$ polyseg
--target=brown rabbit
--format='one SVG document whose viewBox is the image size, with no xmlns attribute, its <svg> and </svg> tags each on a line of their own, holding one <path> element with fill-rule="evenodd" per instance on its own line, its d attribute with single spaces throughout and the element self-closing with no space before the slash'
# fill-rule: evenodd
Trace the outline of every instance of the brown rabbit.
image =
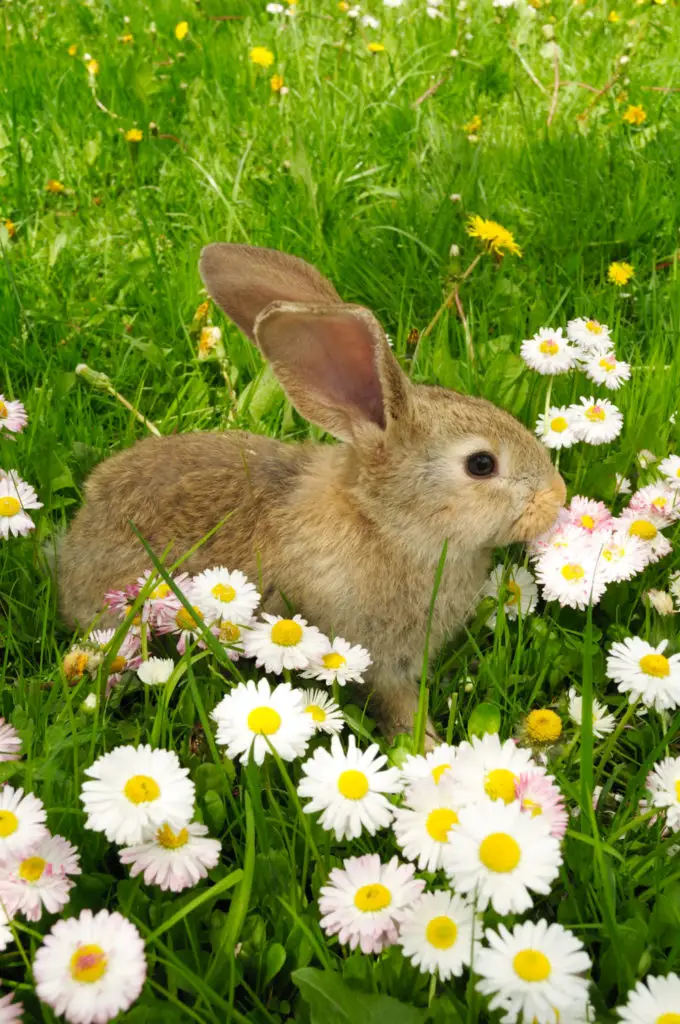
<svg viewBox="0 0 680 1024">
<path fill-rule="evenodd" d="M 553 525 L 566 490 L 544 447 L 515 418 L 486 401 L 436 387 L 413 384 L 400 368 L 375 317 L 367 309 L 342 302 L 332 285 L 304 261 L 273 250 L 217 243 L 203 249 L 199 270 L 210 295 L 265 355 L 298 412 L 340 440 L 342 444 L 292 444 L 244 432 L 200 433 L 146 439 L 100 464 L 86 484 L 86 503 L 76 516 L 63 545 L 59 568 L 62 610 L 68 622 L 87 627 L 102 606 L 105 591 L 132 583 L 150 564 L 128 523 L 131 519 L 159 556 L 172 542 L 171 561 L 179 557 L 226 517 L 226 523 L 181 566 L 192 573 L 217 565 L 241 569 L 262 587 L 264 610 L 282 613 L 289 603 L 321 629 L 367 647 L 374 660 L 367 680 L 375 693 L 384 730 L 389 736 L 412 727 L 434 578 L 445 540 L 448 552 L 434 612 L 429 651 L 434 656 L 447 636 L 458 632 L 474 609 L 495 546 L 532 539 Z"/>
</svg>

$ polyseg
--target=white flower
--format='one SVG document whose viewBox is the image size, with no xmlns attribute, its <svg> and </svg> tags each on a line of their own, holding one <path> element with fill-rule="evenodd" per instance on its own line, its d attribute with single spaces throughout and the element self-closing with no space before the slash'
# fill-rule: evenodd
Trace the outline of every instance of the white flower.
<svg viewBox="0 0 680 1024">
<path fill-rule="evenodd" d="M 553 406 L 548 409 L 547 414 L 539 415 L 535 428 L 535 432 L 545 446 L 551 449 L 559 449 L 571 447 L 579 440 L 574 429 L 574 415 L 571 407 L 561 406 Z"/>
<path fill-rule="evenodd" d="M 443 982 L 452 976 L 459 976 L 472 959 L 473 941 L 476 921 L 473 907 L 460 897 L 450 892 L 440 890 L 423 894 L 412 906 L 403 913 L 399 928 L 399 944 L 405 957 L 420 969 L 421 973 L 436 973 Z"/>
<path fill-rule="evenodd" d="M 260 596 L 256 588 L 243 573 L 237 570 L 230 571 L 222 566 L 204 571 L 192 578 L 192 592 L 194 601 L 203 613 L 207 621 L 226 618 L 237 624 L 249 623 L 260 600 Z"/>
<path fill-rule="evenodd" d="M 596 605 L 606 590 L 607 579 L 603 561 L 585 540 L 582 544 L 570 545 L 565 548 L 553 548 L 545 552 L 540 558 L 536 566 L 536 577 L 543 587 L 543 596 L 546 601 L 557 600 L 562 607 L 570 607 L 583 610 L 591 603 Z"/>
<path fill-rule="evenodd" d="M 487 928 L 485 935 L 488 945 L 477 952 L 474 969 L 481 979 L 477 984 L 477 990 L 491 998 L 490 1009 L 502 1009 L 511 1012 L 510 1020 L 534 1021 L 538 1024 L 554 1024 L 565 1019 L 570 1010 L 583 1007 L 588 997 L 588 980 L 581 975 L 590 969 L 591 961 L 580 941 L 562 925 L 541 920 L 516 924 L 511 932 L 501 923 L 497 932 Z"/>
<path fill-rule="evenodd" d="M 638 539 L 643 545 L 647 558 L 647 563 L 654 563 L 667 555 L 672 549 L 672 545 L 660 531 L 669 525 L 662 517 L 652 512 L 644 513 L 628 508 L 612 523 L 615 529 Z"/>
<path fill-rule="evenodd" d="M 372 836 L 379 829 L 387 827 L 393 819 L 393 808 L 384 793 L 399 793 L 401 786 L 399 772 L 396 768 L 382 769 L 388 758 L 379 754 L 377 744 L 372 744 L 365 751 L 357 750 L 355 736 L 350 734 L 346 754 L 338 737 L 332 736 L 330 752 L 324 748 L 318 748 L 302 767 L 303 775 L 298 787 L 300 798 L 312 798 L 303 808 L 306 813 L 322 812 L 319 822 L 325 830 L 335 832 L 336 839 L 357 838 L 365 828 Z"/>
<path fill-rule="evenodd" d="M 580 405 L 575 404 L 570 407 L 574 414 L 574 429 L 580 440 L 592 445 L 597 445 L 610 442 L 620 434 L 623 423 L 623 416 L 617 407 L 607 399 L 580 397 Z"/>
<path fill-rule="evenodd" d="M 653 707 L 658 711 L 680 707 L 680 654 L 674 654 L 669 658 L 664 654 L 668 641 L 664 640 L 655 647 L 637 636 L 612 644 L 606 665 L 606 674 L 617 683 L 619 692 L 628 693 L 631 704 L 640 698 L 647 707 Z"/>
<path fill-rule="evenodd" d="M 567 329 L 567 337 L 578 346 L 582 353 L 590 355 L 608 353 L 614 346 L 607 326 L 594 319 L 578 318 L 568 322 Z"/>
<path fill-rule="evenodd" d="M 379 953 L 387 946 L 397 941 L 397 927 L 405 912 L 421 895 L 425 882 L 413 878 L 414 866 L 400 863 L 395 856 L 387 863 L 381 863 L 378 853 L 358 857 L 351 857 L 344 861 L 343 868 L 335 868 L 331 871 L 328 882 L 320 891 L 319 908 L 322 915 L 321 926 L 328 935 L 338 934 L 340 943 L 349 945 L 351 949 L 360 948 L 363 953 Z"/>
<path fill-rule="evenodd" d="M 404 0 L 383 0 L 384 6 L 390 8 L 398 8 L 402 6 Z"/>
<path fill-rule="evenodd" d="M 614 730 L 616 723 L 615 716 L 607 712 L 606 706 L 594 699 L 592 699 L 592 729 L 594 737 L 600 739 Z M 574 688 L 570 688 L 568 709 L 570 717 L 578 726 L 582 726 L 582 717 L 583 699 Z"/>
<path fill-rule="evenodd" d="M 611 390 L 618 390 L 624 382 L 631 378 L 631 368 L 629 363 L 617 360 L 613 353 L 608 353 L 604 355 L 597 354 L 588 360 L 584 365 L 584 372 L 589 379 L 598 384 L 602 385 Z"/>
<path fill-rule="evenodd" d="M 616 489 L 616 495 L 630 494 L 632 491 L 632 486 L 630 480 L 626 477 L 619 473 L 615 473 Z"/>
<path fill-rule="evenodd" d="M 401 780 L 404 785 L 412 783 L 419 779 L 432 778 L 435 782 L 439 782 L 453 764 L 456 756 L 457 748 L 445 743 L 437 745 L 433 750 L 424 755 L 416 755 L 410 754 L 406 756 L 401 767 Z"/>
<path fill-rule="evenodd" d="M 14 1003 L 14 993 L 10 993 L 0 998 L 0 1024 L 15 1024 L 23 1019 L 23 1007 L 22 1003 Z"/>
<path fill-rule="evenodd" d="M 262 764 L 266 755 L 270 753 L 270 744 L 283 760 L 290 761 L 304 754 L 315 728 L 313 718 L 304 712 L 304 691 L 293 689 L 287 682 L 271 688 L 267 678 L 261 678 L 257 683 L 253 680 L 238 684 L 220 701 L 211 714 L 217 725 L 216 742 L 227 747 L 227 756 L 232 759 L 240 754 L 242 763 L 247 762 L 251 753 L 256 764 Z"/>
<path fill-rule="evenodd" d="M 276 2 L 267 3 L 265 10 L 271 14 L 279 14 L 284 12 L 284 5 Z"/>
<path fill-rule="evenodd" d="M 4 394 L 0 394 L 0 433 L 3 429 L 13 433 L 20 433 L 27 424 L 28 420 L 25 408 L 22 402 L 17 400 L 12 401 L 5 398 Z"/>
<path fill-rule="evenodd" d="M 509 8 L 515 6 L 517 0 L 493 0 L 493 6 L 501 8 Z"/>
<path fill-rule="evenodd" d="M 542 775 L 546 769 L 537 767 L 530 754 L 526 749 L 518 747 L 512 739 L 502 742 L 496 733 L 487 733 L 480 737 L 473 737 L 470 742 L 465 741 L 459 745 L 457 755 L 450 772 L 446 773 L 447 781 L 450 777 L 459 788 L 465 804 L 473 804 L 490 800 L 501 800 L 508 804 L 516 800 L 516 786 L 522 773 L 530 770 Z"/>
<path fill-rule="evenodd" d="M 75 884 L 68 876 L 81 874 L 77 848 L 61 836 L 48 834 L 23 858 L 15 858 L 5 865 L 0 876 L 0 899 L 7 914 L 12 917 L 20 911 L 29 921 L 38 921 L 42 914 L 43 906 L 48 913 L 57 913 L 69 902 L 70 891 Z"/>
<path fill-rule="evenodd" d="M 403 806 L 394 811 L 393 829 L 397 843 L 408 860 L 416 861 L 419 869 L 434 873 L 441 868 L 444 847 L 449 841 L 451 827 L 458 822 L 458 812 L 463 804 L 459 788 L 449 772 L 445 772 L 437 783 L 431 776 L 415 781 L 406 792 Z"/>
<path fill-rule="evenodd" d="M 44 505 L 37 500 L 37 494 L 33 488 L 18 477 L 14 471 L 5 474 L 0 470 L 0 538 L 8 539 L 10 534 L 17 536 L 24 535 L 34 529 L 35 525 L 25 509 L 41 509 Z"/>
<path fill-rule="evenodd" d="M 665 616 L 675 614 L 673 598 L 671 593 L 658 589 L 653 588 L 645 592 L 644 597 L 651 607 L 660 615 Z"/>
<path fill-rule="evenodd" d="M 629 508 L 646 515 L 650 514 L 661 517 L 666 526 L 680 517 L 680 491 L 663 480 L 658 480 L 653 483 L 639 489 L 630 497 Z"/>
<path fill-rule="evenodd" d="M 102 910 L 95 915 L 87 908 L 76 918 L 58 920 L 46 936 L 35 957 L 33 969 L 38 997 L 71 1024 L 103 1024 L 129 1008 L 141 993 L 146 975 L 144 943 L 136 927 L 119 913 Z"/>
<path fill-rule="evenodd" d="M 9 761 L 17 761 L 21 756 L 21 747 L 22 741 L 13 725 L 6 723 L 5 718 L 0 718 L 0 762 Z"/>
<path fill-rule="evenodd" d="M 444 14 L 435 6 L 426 6 L 426 15 L 432 19 L 440 18 L 444 18 Z"/>
<path fill-rule="evenodd" d="M 139 843 L 147 829 L 161 826 L 166 821 L 176 828 L 182 828 L 191 818 L 194 802 L 194 784 L 188 777 L 188 770 L 180 766 L 177 756 L 173 751 L 159 749 L 153 750 L 149 744 L 136 746 L 119 746 L 96 760 L 84 773 L 90 778 L 82 785 L 81 798 L 87 815 L 86 828 L 104 833 L 109 841 L 119 844 Z"/>
<path fill-rule="evenodd" d="M 166 823 L 156 830 L 153 835 L 137 845 L 123 848 L 120 852 L 121 863 L 131 865 L 131 878 L 143 873 L 144 883 L 157 885 L 164 891 L 179 892 L 194 886 L 207 875 L 208 871 L 216 866 L 220 858 L 221 845 L 219 841 L 207 837 L 208 828 L 201 823 L 193 822 L 176 831 Z"/>
<path fill-rule="evenodd" d="M 676 487 L 680 487 L 680 456 L 674 454 L 667 457 L 659 463 L 659 472 L 669 480 Z"/>
<path fill-rule="evenodd" d="M 631 536 L 628 532 L 618 529 L 605 539 L 599 553 L 608 582 L 618 582 L 628 580 L 643 571 L 649 561 L 648 546 L 636 536 Z"/>
<path fill-rule="evenodd" d="M 0 866 L 16 858 L 27 856 L 36 845 L 49 834 L 45 825 L 46 815 L 42 801 L 32 793 L 24 793 L 23 788 L 15 789 L 6 784 L 0 788 Z"/>
<path fill-rule="evenodd" d="M 647 449 L 641 449 L 637 454 L 637 459 L 640 466 L 644 470 L 654 463 L 658 461 L 658 457 L 651 451 Z"/>
<path fill-rule="evenodd" d="M 516 620 L 520 613 L 522 618 L 534 611 L 538 598 L 538 591 L 533 574 L 518 564 L 514 563 L 506 567 L 500 565 L 492 569 L 488 579 L 481 592 L 482 597 L 490 596 L 503 605 L 505 618 L 509 620 Z M 495 611 L 488 620 L 488 624 L 493 627 L 498 616 Z"/>
<path fill-rule="evenodd" d="M 370 656 L 367 650 L 358 645 L 351 646 L 344 638 L 336 637 L 332 642 L 325 636 L 323 649 L 311 659 L 309 668 L 303 672 L 303 678 L 314 679 L 329 685 L 335 682 L 341 686 L 351 683 L 364 683 L 363 675 L 372 663 Z"/>
<path fill-rule="evenodd" d="M 302 617 L 297 615 L 290 619 L 263 613 L 263 621 L 253 623 L 245 634 L 243 641 L 244 650 L 247 657 L 255 657 L 257 667 L 264 667 L 266 672 L 280 674 L 284 669 L 293 670 L 307 669 L 311 662 L 321 657 L 325 649 L 326 638 L 316 627 L 308 625 Z"/>
<path fill-rule="evenodd" d="M 302 691 L 303 697 L 304 712 L 312 717 L 314 724 L 315 731 L 333 734 L 341 733 L 345 720 L 339 705 L 323 690 L 314 689 Z"/>
<path fill-rule="evenodd" d="M 577 527 L 582 531 L 591 536 L 598 533 L 605 533 L 610 530 L 612 521 L 612 514 L 603 502 L 590 499 L 576 494 L 572 499 L 568 508 L 568 523 Z"/>
<path fill-rule="evenodd" d="M 365 14 L 361 19 L 361 22 L 364 27 L 375 30 L 379 29 L 380 23 L 378 19 L 369 14 Z"/>
<path fill-rule="evenodd" d="M 680 978 L 677 974 L 671 973 L 664 977 L 656 977 L 648 976 L 644 981 L 638 981 L 635 987 L 629 994 L 625 1006 L 618 1008 L 616 1012 L 625 1024 L 674 1024 L 680 1009 Z"/>
<path fill-rule="evenodd" d="M 522 342 L 520 354 L 529 367 L 542 374 L 551 375 L 568 372 L 576 365 L 578 353 L 577 349 L 564 338 L 562 329 L 541 328 L 533 337 Z"/>
<path fill-rule="evenodd" d="M 564 803 L 564 799 L 554 779 L 550 776 L 538 774 L 534 771 L 521 775 L 516 787 L 517 798 L 523 812 L 535 817 L 540 815 L 549 827 L 551 835 L 558 839 L 562 838 L 566 832 L 568 821 L 568 816 Z"/>
<path fill-rule="evenodd" d="M 175 665 L 174 660 L 155 657 L 151 657 L 144 661 L 142 661 L 137 670 L 137 674 L 142 682 L 147 685 L 161 685 L 167 683 L 174 669 Z"/>
<path fill-rule="evenodd" d="M 518 801 L 506 804 L 501 800 L 487 800 L 461 809 L 458 824 L 453 826 L 450 843 L 444 849 L 444 868 L 456 891 L 474 896 L 481 911 L 491 904 L 498 914 L 523 913 L 533 905 L 531 891 L 547 896 L 562 862 L 558 840 L 550 834 L 550 827 L 542 815 L 534 816 L 523 812 Z"/>
<path fill-rule="evenodd" d="M 667 757 L 655 765 L 653 771 L 648 775 L 646 785 L 652 796 L 651 803 L 655 806 L 665 808 L 667 812 L 667 826 L 674 831 L 680 831 L 680 758 Z"/>
</svg>

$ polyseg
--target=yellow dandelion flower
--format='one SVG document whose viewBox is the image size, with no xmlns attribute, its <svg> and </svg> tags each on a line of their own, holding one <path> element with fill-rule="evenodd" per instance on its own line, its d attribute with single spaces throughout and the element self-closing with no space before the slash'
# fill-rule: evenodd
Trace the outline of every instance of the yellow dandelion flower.
<svg viewBox="0 0 680 1024">
<path fill-rule="evenodd" d="M 345 1 L 347 0 L 339 0 L 338 7 L 340 11 L 346 12 L 350 9 L 350 5 Z"/>
<path fill-rule="evenodd" d="M 46 185 L 46 191 L 53 193 L 61 193 L 65 192 L 65 186 L 59 181 L 55 179 L 49 179 Z"/>
<path fill-rule="evenodd" d="M 68 54 L 73 57 L 77 54 L 77 52 L 78 48 L 76 44 L 71 44 L 68 48 Z"/>
<path fill-rule="evenodd" d="M 208 300 L 201 303 L 197 308 L 194 314 L 194 322 L 199 323 L 204 320 L 207 316 L 210 308 L 210 304 L 209 300 Z"/>
<path fill-rule="evenodd" d="M 641 125 L 647 119 L 647 115 L 642 105 L 634 105 L 630 104 L 622 116 L 624 121 L 632 125 Z"/>
<path fill-rule="evenodd" d="M 382 43 L 376 42 L 370 42 L 367 47 L 370 52 L 374 54 L 384 52 L 385 47 Z"/>
<path fill-rule="evenodd" d="M 298 2 L 298 0 L 286 0 L 286 1 L 289 5 L 290 6 L 295 6 Z"/>
<path fill-rule="evenodd" d="M 471 120 L 462 126 L 462 129 L 464 133 L 469 135 L 478 133 L 482 127 L 482 118 L 478 115 L 474 115 Z"/>
<path fill-rule="evenodd" d="M 100 67 L 99 62 L 95 59 L 90 59 L 85 65 L 88 72 L 91 76 L 95 76 L 99 73 Z"/>
<path fill-rule="evenodd" d="M 125 134 L 125 138 L 127 142 L 133 143 L 137 143 L 141 142 L 143 138 L 143 131 L 137 128 L 133 128 L 128 130 Z"/>
<path fill-rule="evenodd" d="M 549 709 L 538 709 L 531 712 L 524 721 L 524 731 L 526 736 L 532 743 L 539 744 L 555 743 L 560 737 L 562 730 L 562 723 L 560 717 L 553 711 Z"/>
<path fill-rule="evenodd" d="M 608 280 L 612 283 L 619 287 L 625 286 L 634 275 L 635 271 L 632 265 L 626 262 L 621 262 L 615 261 L 610 264 L 608 270 Z"/>
<path fill-rule="evenodd" d="M 466 229 L 469 236 L 480 239 L 487 250 L 493 252 L 499 256 L 503 256 L 506 250 L 511 253 L 520 257 L 522 256 L 522 252 L 514 239 L 513 234 L 501 225 L 491 220 L 487 220 L 478 215 L 470 216 Z"/>
<path fill-rule="evenodd" d="M 284 84 L 284 80 L 282 76 L 278 74 L 274 74 L 270 80 L 270 84 L 272 92 L 277 92 L 281 90 Z"/>
<path fill-rule="evenodd" d="M 133 34 L 128 33 L 121 36 L 121 42 L 124 44 L 131 44 L 134 40 Z"/>
<path fill-rule="evenodd" d="M 608 16 L 608 21 L 611 23 L 615 23 L 619 22 L 620 18 L 619 14 L 613 9 Z"/>
<path fill-rule="evenodd" d="M 268 68 L 274 63 L 274 54 L 265 47 L 258 46 L 250 49 L 250 59 L 253 64 L 260 66 L 264 68 Z"/>
<path fill-rule="evenodd" d="M 182 41 L 187 35 L 189 31 L 189 25 L 187 21 L 183 21 L 178 23 L 175 27 L 175 36 L 178 41 Z"/>
<path fill-rule="evenodd" d="M 4 226 L 10 238 L 15 237 L 16 233 L 16 227 L 14 223 L 9 218 L 4 220 Z"/>
</svg>

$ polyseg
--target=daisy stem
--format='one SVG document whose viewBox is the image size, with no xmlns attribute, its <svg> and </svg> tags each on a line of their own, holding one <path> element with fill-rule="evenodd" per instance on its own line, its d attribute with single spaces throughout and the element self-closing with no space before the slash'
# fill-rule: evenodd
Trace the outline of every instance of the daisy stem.
<svg viewBox="0 0 680 1024">
<path fill-rule="evenodd" d="M 313 854 L 314 858 L 317 863 L 323 863 L 326 868 L 326 860 L 322 859 L 311 832 L 310 822 L 302 807 L 295 787 L 285 766 L 283 761 L 270 743 L 271 752 L 276 761 L 285 785 L 290 797 L 294 804 L 302 825 L 306 840 Z M 304 889 L 305 880 L 304 877 L 300 886 Z"/>
<path fill-rule="evenodd" d="M 549 378 L 546 392 L 543 433 L 545 437 L 549 431 L 549 413 L 553 383 L 553 377 L 552 374 Z M 559 451 L 558 453 L 558 459 L 559 457 Z"/>
<path fill-rule="evenodd" d="M 437 977 L 437 973 L 433 972 L 430 978 L 429 990 L 428 995 L 428 1007 L 432 1005 L 436 993 Z"/>
<path fill-rule="evenodd" d="M 161 434 L 155 424 L 150 421 L 120 393 L 116 391 L 107 375 L 101 372 L 93 370 L 86 364 L 79 364 L 76 368 L 76 373 L 86 379 L 91 385 L 104 391 L 113 397 L 155 436 L 160 438 Z"/>
</svg>

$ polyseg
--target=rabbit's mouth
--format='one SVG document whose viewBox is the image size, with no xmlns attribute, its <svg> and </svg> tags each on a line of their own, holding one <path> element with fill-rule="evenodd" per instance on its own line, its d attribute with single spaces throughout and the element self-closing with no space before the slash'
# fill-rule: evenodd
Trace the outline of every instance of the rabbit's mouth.
<svg viewBox="0 0 680 1024">
<path fill-rule="evenodd" d="M 514 523 L 511 529 L 511 541 L 527 542 L 532 540 L 544 533 L 554 525 L 560 509 L 563 505 L 566 497 L 566 487 L 561 476 L 556 474 L 550 486 L 535 493 L 521 515 Z"/>
</svg>

